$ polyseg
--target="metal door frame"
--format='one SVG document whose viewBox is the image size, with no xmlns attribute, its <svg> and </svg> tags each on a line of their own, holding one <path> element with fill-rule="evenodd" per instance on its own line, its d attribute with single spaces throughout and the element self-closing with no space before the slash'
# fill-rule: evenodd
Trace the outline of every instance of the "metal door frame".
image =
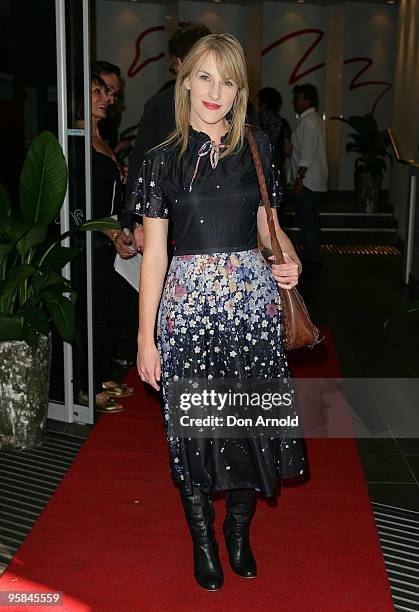
<svg viewBox="0 0 419 612">
<path fill-rule="evenodd" d="M 63 351 L 64 403 L 49 402 L 48 417 L 67 422 L 94 423 L 94 399 L 95 393 L 93 377 L 94 368 L 93 361 L 93 327 L 92 318 L 93 314 L 92 293 L 92 239 L 91 232 L 86 232 L 86 257 L 87 261 L 86 270 L 87 294 L 87 341 L 89 393 L 89 406 L 75 405 L 73 390 L 73 350 L 71 345 L 63 341 Z M 66 29 L 66 0 L 55 0 L 56 28 L 57 82 L 58 128 L 58 138 L 67 161 L 68 155 L 67 60 Z M 80 0 L 82 3 L 83 27 L 83 72 L 85 117 L 91 116 L 90 86 L 90 0 Z M 92 218 L 91 185 L 91 136 L 90 121 L 86 121 L 85 128 L 85 170 L 86 218 Z M 69 199 L 67 190 L 60 216 L 62 233 L 70 229 L 70 216 Z M 71 279 L 70 263 L 63 270 L 63 274 L 67 279 Z M 68 238 L 63 241 L 63 246 L 69 246 L 71 240 Z"/>
</svg>

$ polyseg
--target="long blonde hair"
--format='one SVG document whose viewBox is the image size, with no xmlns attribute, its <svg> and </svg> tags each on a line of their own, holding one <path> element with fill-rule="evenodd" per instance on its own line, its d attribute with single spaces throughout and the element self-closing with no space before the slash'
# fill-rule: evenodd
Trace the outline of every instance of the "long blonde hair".
<svg viewBox="0 0 419 612">
<path fill-rule="evenodd" d="M 180 145 L 179 158 L 186 150 L 188 142 L 191 109 L 190 94 L 184 83 L 202 62 L 209 53 L 213 54 L 215 63 L 220 74 L 225 79 L 231 79 L 236 84 L 238 89 L 230 114 L 230 127 L 225 143 L 225 148 L 219 157 L 223 157 L 232 153 L 238 148 L 242 146 L 245 132 L 245 121 L 249 91 L 248 86 L 246 59 L 242 47 L 236 38 L 229 34 L 212 34 L 199 39 L 184 60 L 178 73 L 175 88 L 175 118 L 176 128 L 161 145 L 165 145 L 174 142 Z"/>
</svg>

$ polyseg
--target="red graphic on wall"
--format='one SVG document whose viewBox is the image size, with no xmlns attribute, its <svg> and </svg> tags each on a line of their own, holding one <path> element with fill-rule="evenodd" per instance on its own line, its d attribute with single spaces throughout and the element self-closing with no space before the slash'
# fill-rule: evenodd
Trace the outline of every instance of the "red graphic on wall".
<svg viewBox="0 0 419 612">
<path fill-rule="evenodd" d="M 378 103 L 385 94 L 391 89 L 392 85 L 391 83 L 382 81 L 365 81 L 359 82 L 358 80 L 364 73 L 368 71 L 373 64 L 373 60 L 369 58 L 365 57 L 356 57 L 344 61 L 345 66 L 346 65 L 358 62 L 364 63 L 365 65 L 353 78 L 349 86 L 350 90 L 353 90 L 362 87 L 374 85 L 381 85 L 385 87 L 376 99 L 374 103 L 370 114 L 373 115 L 376 109 Z"/>
<path fill-rule="evenodd" d="M 325 67 L 325 61 L 313 66 L 304 68 L 305 63 L 313 52 L 323 39 L 325 35 L 322 30 L 315 28 L 307 28 L 292 32 L 276 40 L 263 49 L 261 55 L 262 57 L 279 46 L 297 37 L 315 35 L 314 40 L 296 64 L 289 77 L 288 82 L 290 86 L 311 74 Z M 372 67 L 374 62 L 371 58 L 365 57 L 354 57 L 343 61 L 344 65 L 356 63 L 363 63 L 364 65 L 350 82 L 349 89 L 354 90 L 362 87 L 379 85 L 384 87 L 373 103 L 371 114 L 373 115 L 379 102 L 392 86 L 390 82 L 371 80 L 359 81 L 360 77 L 364 74 Z M 165 53 L 163 52 L 148 58 L 140 63 L 141 53 L 141 45 L 144 39 L 149 35 L 155 32 L 164 31 L 164 26 L 154 26 L 143 31 L 137 38 L 135 44 L 135 57 L 131 65 L 128 70 L 128 77 L 132 78 L 136 75 L 149 64 L 157 61 L 164 57 Z"/>
<path fill-rule="evenodd" d="M 165 30 L 164 26 L 155 26 L 147 29 L 142 32 L 137 38 L 135 44 L 135 55 L 134 59 L 129 68 L 127 73 L 129 78 L 133 78 L 137 74 L 149 64 L 157 61 L 164 57 L 165 53 L 162 52 L 154 56 L 152 56 L 143 61 L 144 62 L 139 63 L 141 56 L 141 44 L 144 39 L 149 35 L 155 32 L 159 32 Z"/>
<path fill-rule="evenodd" d="M 324 36 L 324 32 L 318 29 L 312 28 L 308 29 L 303 29 L 289 34 L 275 41 L 262 50 L 261 56 L 263 56 L 275 48 L 284 43 L 299 36 L 310 34 L 316 34 L 317 36 L 315 40 L 303 55 L 296 65 L 289 78 L 289 85 L 292 85 L 309 74 L 324 67 L 325 63 L 324 62 L 307 69 L 303 72 L 299 72 L 301 67 L 314 50 L 320 43 Z"/>
<path fill-rule="evenodd" d="M 309 68 L 302 72 L 300 70 L 304 63 L 320 43 L 324 36 L 324 32 L 319 29 L 311 28 L 313 29 L 304 29 L 293 32 L 275 41 L 262 50 L 262 57 L 273 49 L 286 42 L 302 35 L 315 34 L 316 38 L 304 54 L 296 65 L 289 78 L 288 82 L 291 86 L 306 76 L 320 69 L 325 67 L 325 62 L 321 63 Z M 392 87 L 391 83 L 383 81 L 359 81 L 360 77 L 371 68 L 374 62 L 371 58 L 363 57 L 355 57 L 343 61 L 343 65 L 347 65 L 359 62 L 365 64 L 350 82 L 349 89 L 352 90 L 367 86 L 378 85 L 385 87 L 374 101 L 370 114 L 373 115 L 379 102 L 383 97 Z"/>
</svg>

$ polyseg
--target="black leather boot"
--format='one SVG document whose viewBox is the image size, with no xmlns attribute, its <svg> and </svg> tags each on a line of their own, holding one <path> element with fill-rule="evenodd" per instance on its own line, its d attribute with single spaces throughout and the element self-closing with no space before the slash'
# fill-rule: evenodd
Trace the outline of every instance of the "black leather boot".
<svg viewBox="0 0 419 612">
<path fill-rule="evenodd" d="M 257 572 L 256 562 L 250 547 L 249 534 L 250 524 L 255 512 L 257 499 L 257 495 L 254 489 L 237 489 L 228 491 L 226 502 L 227 515 L 223 525 L 223 529 L 226 545 L 229 555 L 230 564 L 234 572 L 243 577 L 252 578 L 256 576 Z"/>
<path fill-rule="evenodd" d="M 215 538 L 213 526 L 215 515 L 212 503 L 210 496 L 194 486 L 193 491 L 193 495 L 188 496 L 181 490 L 181 497 L 186 518 L 193 541 L 194 561 L 194 572 L 195 578 L 199 585 L 208 590 L 215 591 L 221 588 L 223 584 L 223 571 L 219 560 L 218 551 L 218 545 Z"/>
</svg>

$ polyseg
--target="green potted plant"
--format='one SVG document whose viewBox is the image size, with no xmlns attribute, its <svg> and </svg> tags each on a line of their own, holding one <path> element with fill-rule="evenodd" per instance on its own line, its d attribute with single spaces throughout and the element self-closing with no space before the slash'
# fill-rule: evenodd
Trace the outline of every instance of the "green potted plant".
<svg viewBox="0 0 419 612">
<path fill-rule="evenodd" d="M 370 213 L 377 210 L 379 198 L 383 177 L 387 167 L 386 158 L 392 161 L 388 148 L 390 143 L 387 131 L 379 131 L 375 118 L 368 114 L 364 116 L 352 116 L 347 119 L 340 117 L 334 117 L 349 126 L 355 132 L 348 134 L 352 141 L 347 143 L 345 149 L 347 153 L 355 153 L 359 156 L 355 159 L 354 180 L 358 211 Z"/>
<path fill-rule="evenodd" d="M 26 157 L 20 177 L 18 205 L 13 206 L 4 187 L 0 185 L 0 435 L 0 449 L 33 447 L 41 443 L 47 415 L 51 348 L 51 329 L 53 325 L 64 341 L 71 342 L 75 332 L 75 295 L 69 282 L 61 273 L 64 266 L 80 253 L 78 248 L 62 246 L 63 239 L 78 231 L 91 231 L 120 227 L 112 217 L 89 221 L 57 237 L 54 232 L 56 219 L 62 206 L 67 187 L 67 166 L 60 145 L 52 133 L 43 131 L 33 142 Z"/>
</svg>

